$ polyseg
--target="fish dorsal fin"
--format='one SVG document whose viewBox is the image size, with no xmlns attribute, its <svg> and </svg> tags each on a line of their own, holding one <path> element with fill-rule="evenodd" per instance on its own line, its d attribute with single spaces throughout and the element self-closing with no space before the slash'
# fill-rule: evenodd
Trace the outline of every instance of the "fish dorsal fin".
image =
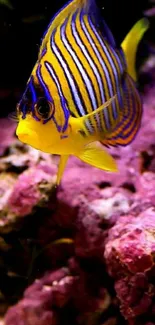
<svg viewBox="0 0 155 325">
<path fill-rule="evenodd" d="M 108 42 L 108 44 L 114 48 L 116 47 L 116 43 L 112 33 L 110 29 L 107 24 L 103 18 L 102 13 L 102 9 L 97 6 L 97 1 L 95 0 L 83 0 L 85 3 L 85 13 L 88 14 L 91 19 L 95 25 L 96 29 L 97 27 L 99 31 L 107 42 Z"/>
<path fill-rule="evenodd" d="M 127 65 L 127 70 L 129 74 L 133 79 L 135 82 L 137 79 L 137 77 L 135 68 L 136 56 L 138 45 L 144 34 L 147 30 L 149 27 L 149 22 L 147 18 L 142 18 L 134 25 L 126 36 L 121 45 L 121 49 L 122 48 L 126 59 Z"/>
</svg>

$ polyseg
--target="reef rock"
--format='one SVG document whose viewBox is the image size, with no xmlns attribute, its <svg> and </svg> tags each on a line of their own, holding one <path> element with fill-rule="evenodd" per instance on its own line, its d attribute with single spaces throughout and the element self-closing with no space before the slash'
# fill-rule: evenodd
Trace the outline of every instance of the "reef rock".
<svg viewBox="0 0 155 325">
<path fill-rule="evenodd" d="M 155 293 L 155 280 L 154 282 L 155 270 L 154 258 L 155 250 L 155 208 L 152 207 L 141 213 L 136 217 L 129 214 L 119 218 L 114 226 L 110 230 L 105 247 L 105 252 L 104 254 L 109 274 L 115 279 L 115 288 L 118 299 L 119 298 L 121 307 L 121 311 L 130 324 L 146 324 L 146 320 L 151 322 L 155 315 L 155 307 L 154 303 Z"/>
<path fill-rule="evenodd" d="M 37 207 L 47 204 L 51 192 L 55 185 L 55 175 L 50 174 L 46 172 L 38 166 L 37 168 L 35 167 L 30 168 L 22 173 L 18 176 L 10 174 L 1 174 L 1 179 L 0 188 L 1 192 L 0 205 L 1 206 L 0 213 L 0 233 L 6 233 L 15 228 L 24 216 L 32 214 Z"/>
<path fill-rule="evenodd" d="M 69 268 L 62 268 L 53 272 L 49 272 L 43 277 L 37 280 L 25 291 L 23 299 L 14 307 L 10 308 L 5 318 L 5 325 L 19 325 L 22 323 L 23 325 L 32 324 L 44 325 L 67 324 L 75 323 L 78 324 L 83 324 L 86 320 L 86 324 L 93 324 L 95 319 L 97 319 L 104 311 L 108 310 L 111 303 L 111 298 L 106 289 L 103 288 L 99 282 L 99 280 L 94 278 L 94 283 L 92 289 L 89 282 L 93 280 L 93 274 L 87 273 L 81 270 L 78 265 L 72 260 Z"/>
</svg>

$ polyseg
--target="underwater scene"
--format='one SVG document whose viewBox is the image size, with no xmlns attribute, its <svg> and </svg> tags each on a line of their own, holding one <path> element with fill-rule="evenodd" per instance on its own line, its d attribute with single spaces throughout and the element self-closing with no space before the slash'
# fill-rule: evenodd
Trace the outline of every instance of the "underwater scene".
<svg viewBox="0 0 155 325">
<path fill-rule="evenodd" d="M 39 0 L 0 0 L 0 30 L 1 52 L 0 85 L 0 325 L 155 325 L 155 0 L 69 0 Z"/>
</svg>

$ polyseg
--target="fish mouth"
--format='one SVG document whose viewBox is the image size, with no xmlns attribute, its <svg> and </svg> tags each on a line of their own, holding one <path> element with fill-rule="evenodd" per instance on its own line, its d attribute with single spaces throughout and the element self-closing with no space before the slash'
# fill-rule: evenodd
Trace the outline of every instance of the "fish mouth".
<svg viewBox="0 0 155 325">
<path fill-rule="evenodd" d="M 48 153 L 51 153 L 50 147 L 51 147 L 50 145 L 48 146 L 45 145 L 42 140 L 43 140 L 38 137 L 36 132 L 35 131 L 27 132 L 19 132 L 17 129 L 16 134 L 19 140 L 20 141 L 25 144 L 30 146 L 35 149 L 38 150 Z"/>
<path fill-rule="evenodd" d="M 28 142 L 28 134 L 24 133 L 18 134 L 16 132 L 16 134 L 18 138 L 21 142 L 26 143 Z"/>
<path fill-rule="evenodd" d="M 26 134 L 22 134 L 18 135 L 19 142 L 20 141 L 24 144 L 30 146 L 35 149 L 40 150 L 40 148 L 39 141 L 37 139 L 33 139 Z"/>
<path fill-rule="evenodd" d="M 17 127 L 16 131 L 16 135 L 21 142 L 25 144 L 27 144 L 34 147 L 35 146 L 36 148 L 36 146 L 38 147 L 39 140 L 35 131 L 31 130 L 28 131 L 23 129 L 21 130 Z"/>
<path fill-rule="evenodd" d="M 19 140 L 20 141 L 25 144 L 31 146 L 31 147 L 40 151 L 45 152 L 51 154 L 51 152 L 57 152 L 57 148 L 53 148 L 53 144 L 51 143 L 49 144 L 44 138 L 42 134 L 40 134 L 31 128 L 19 123 L 16 130 L 16 135 Z"/>
</svg>

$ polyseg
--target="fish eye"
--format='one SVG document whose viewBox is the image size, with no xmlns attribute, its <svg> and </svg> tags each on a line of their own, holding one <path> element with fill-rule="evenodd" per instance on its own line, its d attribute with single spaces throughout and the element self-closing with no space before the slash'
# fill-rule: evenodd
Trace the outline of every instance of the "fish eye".
<svg viewBox="0 0 155 325">
<path fill-rule="evenodd" d="M 53 113 L 54 109 L 54 108 L 53 104 L 48 101 L 44 98 L 40 98 L 35 106 L 35 115 L 40 119 L 45 120 L 51 117 Z"/>
</svg>

